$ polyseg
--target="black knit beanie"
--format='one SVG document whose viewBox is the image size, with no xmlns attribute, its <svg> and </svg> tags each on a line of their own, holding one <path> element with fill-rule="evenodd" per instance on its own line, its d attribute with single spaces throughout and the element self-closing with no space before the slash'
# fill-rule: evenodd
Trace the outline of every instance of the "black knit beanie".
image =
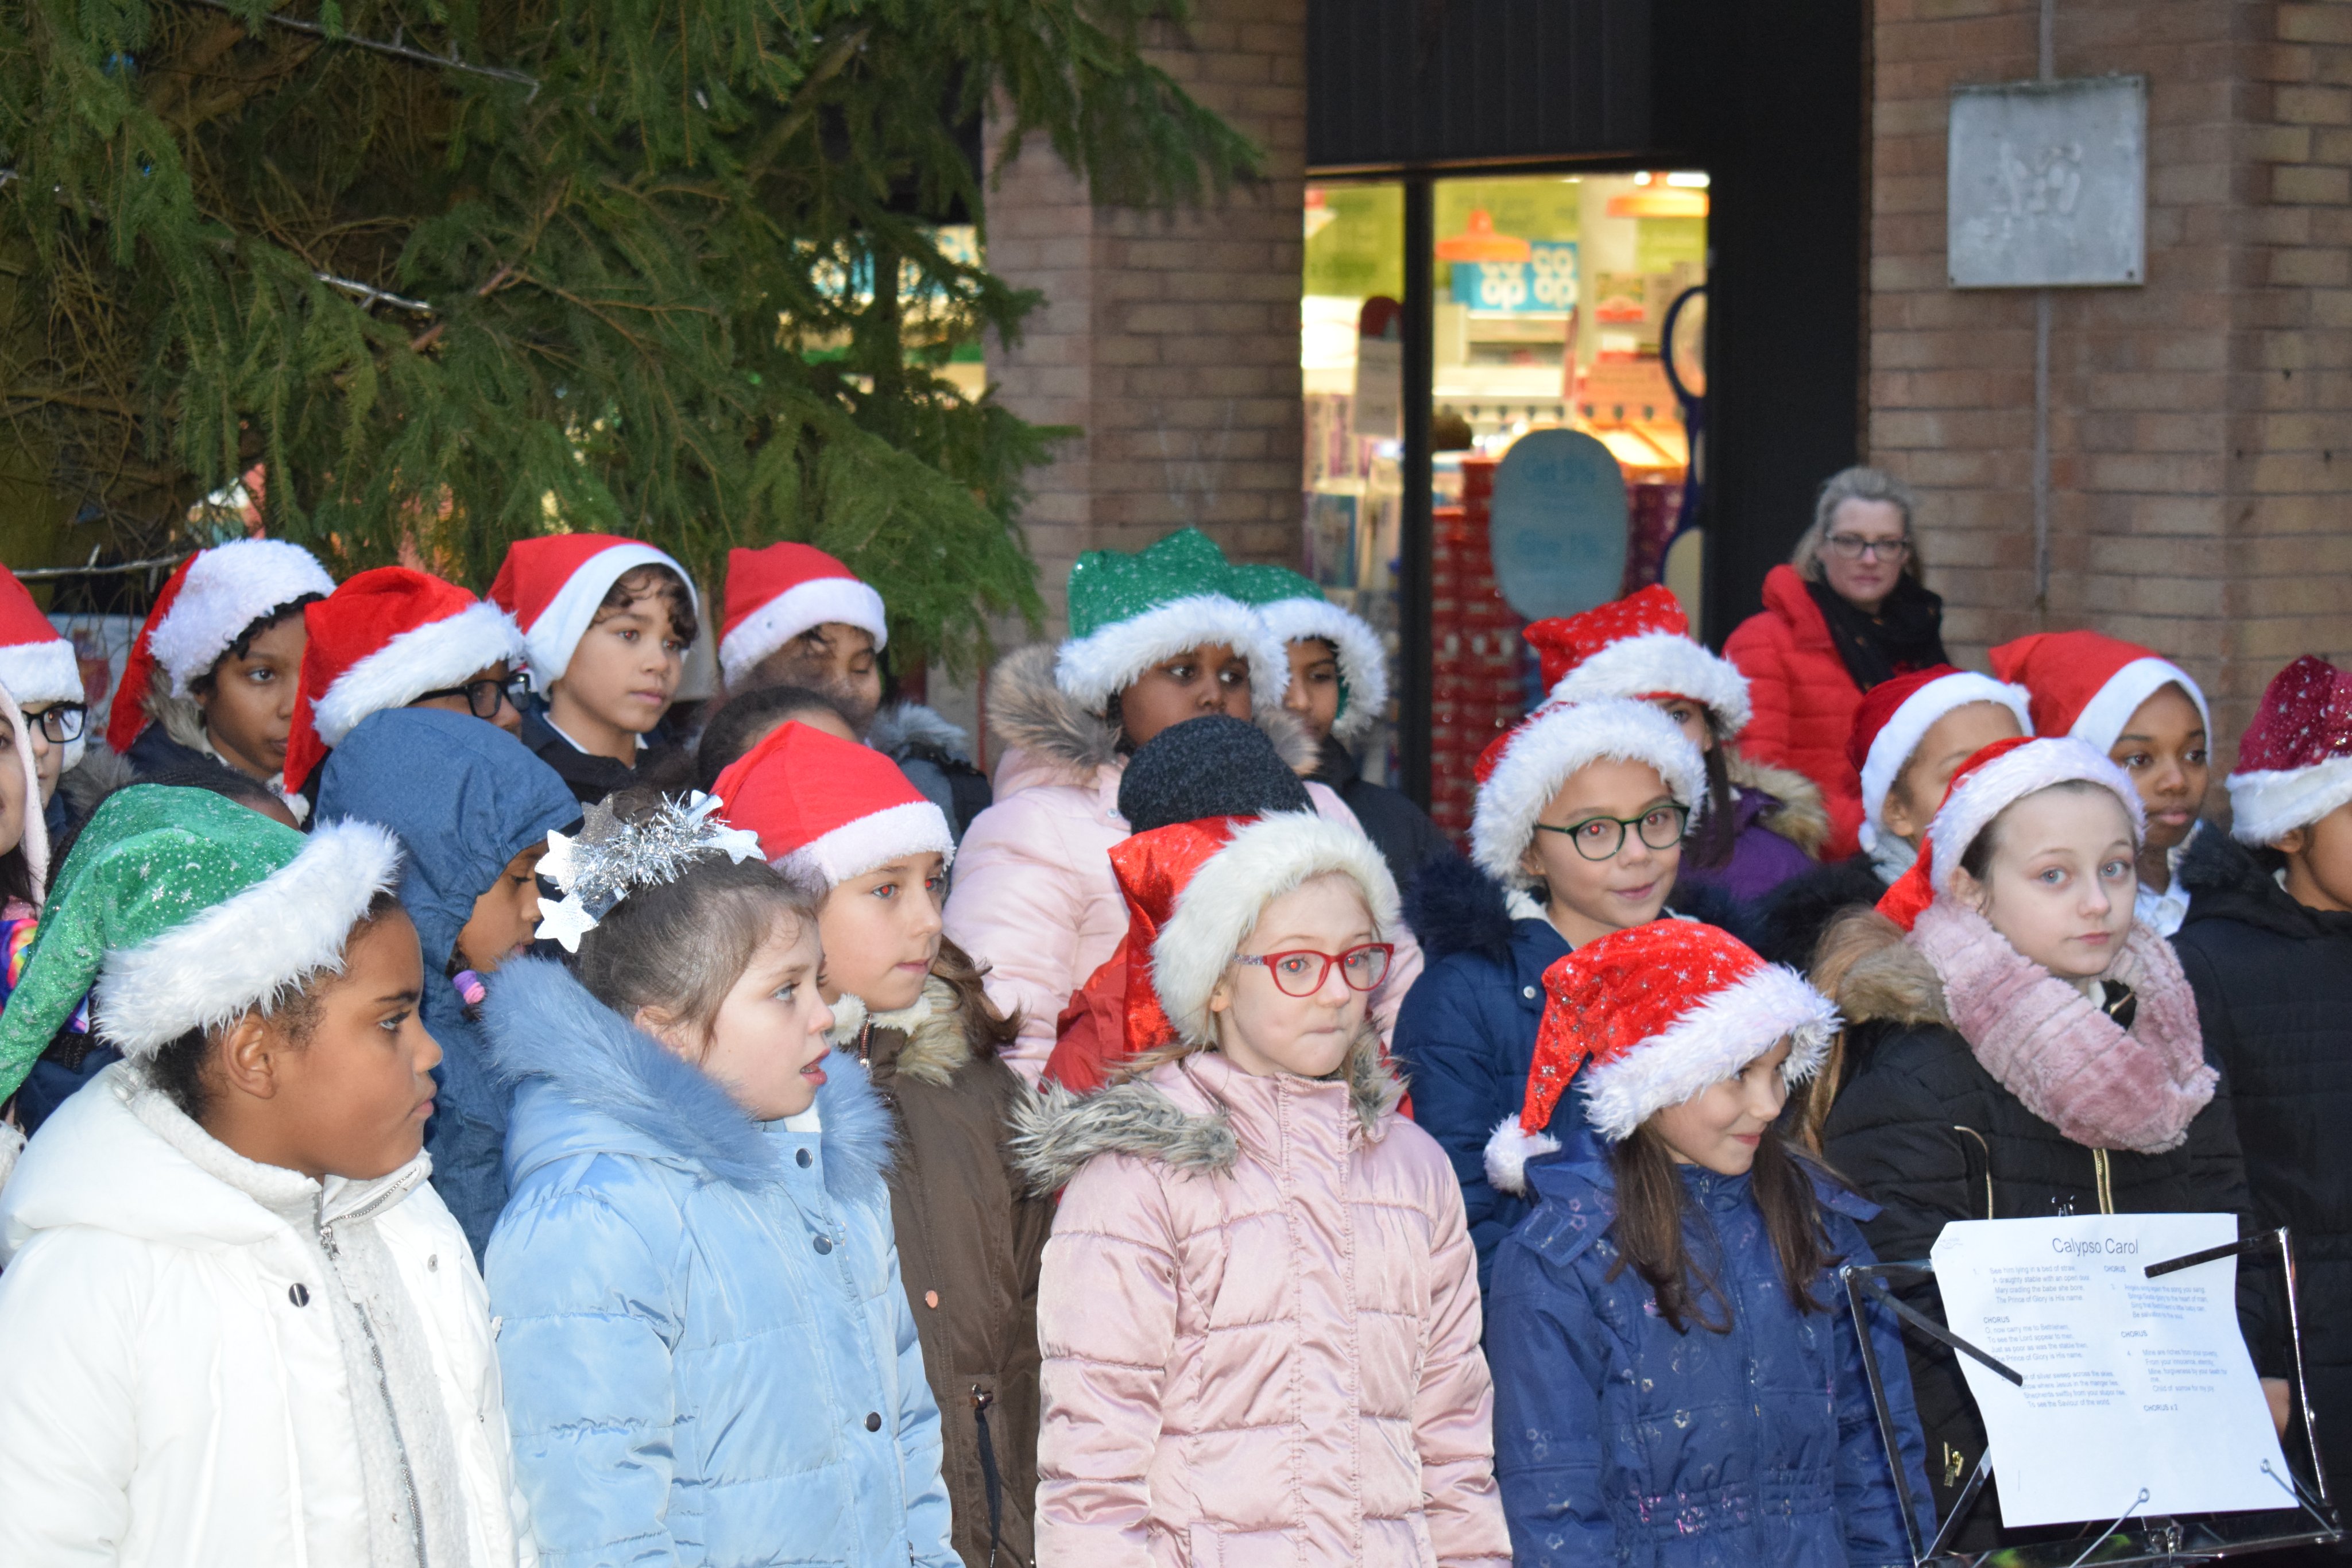
<svg viewBox="0 0 2352 1568">
<path fill-rule="evenodd" d="M 1215 714 L 1169 727 L 1135 751 L 1119 783 L 1118 808 L 1134 833 L 1178 822 L 1223 816 L 1255 816 L 1268 812 L 1313 810 L 1313 803 L 1300 778 L 1285 763 L 1265 734 L 1251 722 Z"/>
</svg>

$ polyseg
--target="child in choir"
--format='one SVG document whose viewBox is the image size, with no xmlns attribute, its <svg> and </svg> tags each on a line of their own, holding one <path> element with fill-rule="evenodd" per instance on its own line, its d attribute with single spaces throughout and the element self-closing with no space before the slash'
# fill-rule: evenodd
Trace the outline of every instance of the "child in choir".
<svg viewBox="0 0 2352 1568">
<path fill-rule="evenodd" d="M 633 786 L 684 675 L 686 655 L 699 634 L 699 598 L 687 570 L 670 556 L 643 542 L 604 534 L 568 534 L 522 539 L 510 544 L 488 597 L 513 617 L 523 636 L 535 701 L 522 716 L 522 742 L 562 777 L 579 800 L 590 803 Z"/>
<path fill-rule="evenodd" d="M 1072 570 L 1068 591 L 1072 635 L 1057 649 L 1035 646 L 1013 653 L 992 668 L 988 690 L 991 730 L 1003 747 L 995 774 L 995 802 L 969 829 L 945 915 L 946 934 L 987 969 L 989 992 L 1002 1010 L 1022 1018 L 1013 1063 L 1034 1080 L 1051 1053 L 1056 1018 L 1127 931 L 1125 910 L 1106 854 L 1129 830 L 1117 810 L 1119 779 L 1134 750 L 1171 727 L 1212 713 L 1243 719 L 1278 714 L 1289 674 L 1286 651 L 1234 592 L 1234 570 L 1206 536 L 1186 528 L 1132 555 L 1087 551 Z M 1353 814 L 1323 785 L 1308 786 L 1319 812 L 1357 828 Z M 1295 765 L 1312 767 L 1311 751 Z"/>
<path fill-rule="evenodd" d="M 1948 665 L 1938 665 L 1881 683 L 1864 695 L 1856 711 L 1846 753 L 1860 782 L 1862 853 L 1822 867 L 1780 886 L 1762 909 L 1758 950 L 1770 960 L 1804 968 L 1831 921 L 1847 907 L 1874 904 L 1909 867 L 1954 772 L 1985 745 L 2033 733 L 2027 690 Z"/>
<path fill-rule="evenodd" d="M 415 930 L 392 894 L 398 851 L 381 828 L 339 822 L 305 837 L 214 792 L 139 785 L 102 802 L 59 872 L 29 964 L 0 1022 L 0 1057 L 12 1075 L 68 1022 L 90 991 L 96 1030 L 126 1055 L 48 1118 L 0 1194 L 0 1328 L 11 1354 L 0 1388 L 0 1560 L 16 1563 L 516 1564 L 533 1562 L 516 1497 L 484 1289 L 463 1235 L 428 1184 L 422 1144 L 439 1051 L 416 1011 L 424 977 Z"/>
<path fill-rule="evenodd" d="M 2033 734 L 2044 737 L 2072 736 L 2108 757 L 2130 777 L 2145 813 L 2145 833 L 2139 852 L 2137 918 L 2161 936 L 2179 931 L 2190 902 L 2179 879 L 2181 858 L 2202 827 L 2200 819 L 2210 779 L 2210 718 L 2204 694 L 2187 672 L 2145 647 L 2087 630 L 2030 635 L 1990 650 L 1990 663 L 2002 680 L 2016 682 L 2032 693 Z"/>
<path fill-rule="evenodd" d="M 326 755 L 371 713 L 405 706 L 438 708 L 491 723 L 511 733 L 520 733 L 525 648 L 521 633 L 507 612 L 458 586 L 407 567 L 385 567 L 361 572 L 302 612 L 308 637 L 302 654 L 300 683 L 287 747 L 286 784 L 294 792 L 315 795 L 315 776 Z"/>
<path fill-rule="evenodd" d="M 486 977 L 527 950 L 539 918 L 536 869 L 551 831 L 571 828 L 581 810 L 562 779 L 513 737 L 467 716 L 425 708 L 397 708 L 369 715 L 328 758 L 320 772 L 318 814 L 321 822 L 349 819 L 375 823 L 397 835 L 406 862 L 399 897 L 417 930 L 428 979 L 421 1006 L 426 1026 L 444 1050 L 435 1117 L 425 1134 L 435 1186 L 480 1256 L 505 1201 L 504 1155 L 508 1088 L 493 1080 L 485 1058 L 477 1014 Z"/>
<path fill-rule="evenodd" d="M 1445 1148 L 1461 1183 L 1484 1281 L 1493 1249 L 1527 1211 L 1522 1199 L 1489 1186 L 1482 1156 L 1489 1134 L 1522 1103 L 1542 1012 L 1542 975 L 1560 956 L 1611 932 L 1649 923 L 1664 912 L 1681 862 L 1685 824 L 1705 796 L 1706 765 L 1699 750 L 1669 717 L 1651 703 L 1617 698 L 1541 707 L 1482 756 L 1472 831 L 1475 870 L 1455 860 L 1434 861 L 1417 883 L 1410 913 L 1416 930 L 1428 933 L 1434 957 L 1401 1009 L 1393 1046 L 1413 1094 L 1415 1119 Z M 1557 1130 L 1566 1142 L 1580 1135 L 1572 1105 Z"/>
<path fill-rule="evenodd" d="M 1061 1191 L 1039 1290 L 1039 1334 L 1045 1358 L 1036 1560 L 1045 1568 L 1140 1568 L 1171 1562 L 1500 1567 L 1510 1556 L 1491 1470 L 1493 1396 L 1483 1354 L 1475 1269 L 1456 1186 L 1435 1144 L 1395 1110 L 1401 1088 L 1383 1064 L 1366 1005 L 1390 958 L 1397 896 L 1384 862 L 1362 834 L 1305 812 L 1175 824 L 1152 831 L 1165 905 L 1146 987 L 1130 990 L 1128 1005 L 1164 1014 L 1171 1040 L 1130 1064 L 1126 1080 L 1082 1100 L 1057 1087 L 1028 1105 L 1020 1152 L 1040 1189 Z"/>
<path fill-rule="evenodd" d="M 968 1568 L 1033 1561 L 1038 1363 L 1035 1313 L 1039 1263 L 1052 1210 L 1015 1173 L 1006 1151 L 1013 1109 L 1029 1089 L 999 1055 L 1015 1030 L 987 999 L 974 965 L 942 936 L 939 904 L 953 845 L 945 816 L 880 752 L 796 723 L 786 723 L 720 775 L 716 789 L 730 823 L 754 831 L 770 865 L 815 900 L 824 961 L 818 986 L 834 1015 L 833 1044 L 861 1062 L 894 1121 L 896 1150 L 887 1182 L 901 1276 L 941 1420 L 942 1469 L 955 1525 L 955 1544 Z"/>
<path fill-rule="evenodd" d="M 2007 740 L 1984 748 L 1956 774 L 1916 862 L 1874 910 L 1849 913 L 1825 936 L 1813 974 L 1844 1015 L 1848 1028 L 1825 1071 L 1836 1091 L 1820 1133 L 1827 1160 L 1882 1207 L 1864 1231 L 1882 1258 L 1925 1259 L 1947 1222 L 2072 1213 L 2225 1212 L 2247 1217 L 2252 1203 L 2228 1098 L 2206 1055 L 2192 994 L 2169 943 L 2133 917 L 2142 820 L 2139 798 L 2124 770 L 2078 738 Z M 1983 1432 L 1950 1353 L 1914 1343 L 1912 1367 L 1939 1513 L 1949 1511 L 1984 1450 Z M 2241 1313 L 2260 1370 L 2273 1372 L 2277 1341 L 2264 1277 L 2252 1268 L 2239 1271 Z M 1978 1502 L 1958 1540 L 1969 1551 L 2000 1544 L 1990 1499 Z M 2284 1384 L 2273 1385 L 2273 1410 L 2283 1413 Z"/>
<path fill-rule="evenodd" d="M 1497 1129 L 1486 1153 L 1496 1186 L 1529 1195 L 1534 1209 L 1497 1251 L 1487 1343 L 1496 1380 L 1497 1474 L 1517 1563 L 1532 1568 L 1596 1563 L 1847 1568 L 1909 1563 L 1905 1493 L 1925 1542 L 1934 1532 L 1898 1324 L 1888 1312 L 1870 1330 L 1900 1443 L 1905 1487 L 1890 1465 L 1837 1267 L 1874 1260 L 1856 1226 L 1876 1209 L 1785 1145 L 1775 1124 L 1791 1088 L 1818 1070 L 1837 1020 L 1832 1006 L 1790 969 L 1767 965 L 1734 937 L 1695 921 L 1657 921 L 1595 939 L 1549 968 L 1541 1035 L 1522 1113 Z M 1563 1094 L 1580 1098 L 1601 1154 L 1564 1153 L 1548 1131 Z"/>
<path fill-rule="evenodd" d="M 1360 760 L 1350 747 L 1370 738 L 1389 701 L 1387 662 L 1380 633 L 1359 617 L 1331 602 L 1312 580 L 1286 568 L 1251 563 L 1233 569 L 1237 595 L 1255 608 L 1264 625 L 1286 649 L 1290 671 L 1283 706 L 1298 718 L 1319 748 L 1310 778 L 1336 791 L 1383 855 L 1400 885 L 1406 884 L 1425 862 L 1449 849 L 1442 833 L 1423 810 L 1401 791 L 1362 778 Z"/>
<path fill-rule="evenodd" d="M 334 591 L 334 582 L 309 551 L 280 539 L 237 539 L 203 550 L 183 562 L 163 585 L 132 646 L 110 706 L 106 741 L 142 778 L 209 758 L 294 797 L 283 775 L 308 640 L 305 610 Z"/>
<path fill-rule="evenodd" d="M 959 1568 L 940 1469 L 941 1429 L 893 1243 L 888 1190 L 891 1119 L 854 1058 L 831 1050 L 817 918 L 811 899 L 764 864 L 753 832 L 718 825 L 708 796 L 694 802 L 592 807 L 580 838 L 556 841 L 540 867 L 565 894 L 548 904 L 543 934 L 577 949 L 579 977 L 547 959 L 509 962 L 489 978 L 483 1019 L 495 1070 L 516 1085 L 508 1130 L 509 1200 L 487 1255 L 517 1462 L 543 1563 L 683 1561 L 753 1564 L 836 1563 Z"/>
<path fill-rule="evenodd" d="M 697 785 L 707 793 L 714 789 L 717 777 L 787 722 L 796 722 L 854 745 L 859 739 L 837 701 L 826 695 L 804 687 L 782 685 L 759 688 L 727 698 L 704 725 L 696 751 Z"/>
<path fill-rule="evenodd" d="M 2292 1228 L 2305 1302 L 2352 1301 L 2352 674 L 2308 654 L 2288 665 L 2268 685 L 2227 780 L 2234 816 L 2230 832 L 2202 831 L 2180 863 L 2180 883 L 2190 895 L 2186 922 L 2173 940 L 2195 997 L 2206 1047 L 2227 1079 L 2259 1224 Z M 2301 1321 L 2303 1354 L 2331 1496 L 2352 1494 L 2352 1319 L 2333 1308 L 2306 1313 Z"/>
<path fill-rule="evenodd" d="M 1683 849 L 1675 893 L 1686 902 L 1708 887 L 1743 904 L 1754 904 L 1790 880 L 1809 873 L 1831 825 L 1819 787 L 1801 773 L 1748 761 L 1732 745 L 1749 719 L 1748 684 L 1737 666 L 1711 653 L 1689 635 L 1688 620 L 1670 590 L 1655 585 L 1571 618 L 1538 620 L 1523 634 L 1538 653 L 1549 701 L 1570 704 L 1623 697 L 1653 703 L 1667 714 L 1706 757 L 1706 800 Z"/>
</svg>

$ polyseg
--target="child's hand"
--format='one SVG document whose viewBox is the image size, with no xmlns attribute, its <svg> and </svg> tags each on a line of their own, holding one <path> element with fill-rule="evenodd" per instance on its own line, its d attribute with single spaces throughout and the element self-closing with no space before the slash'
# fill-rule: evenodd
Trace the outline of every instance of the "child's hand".
<svg viewBox="0 0 2352 1568">
<path fill-rule="evenodd" d="M 2260 1383 L 2277 1434 L 2283 1438 L 2291 1416 L 2290 1385 L 2286 1380 L 2279 1378 L 2263 1378 Z"/>
</svg>

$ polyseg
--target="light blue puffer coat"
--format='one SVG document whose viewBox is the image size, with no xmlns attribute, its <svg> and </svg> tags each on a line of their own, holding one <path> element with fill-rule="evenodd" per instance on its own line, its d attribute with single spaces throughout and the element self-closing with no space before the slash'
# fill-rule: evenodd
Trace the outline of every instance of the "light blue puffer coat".
<svg viewBox="0 0 2352 1568">
<path fill-rule="evenodd" d="M 845 1564 L 957 1568 L 940 1471 L 940 1428 L 898 1271 L 884 1180 L 890 1123 L 854 1058 L 836 1053 L 816 1103 L 822 1133 L 751 1121 L 717 1084 L 599 1004 L 558 965 L 529 960 L 500 970 L 483 1012 L 493 1062 L 518 1084 L 507 1136 L 509 1201 L 490 1241 L 487 1267 L 518 1476 L 548 1568 L 591 1564 Z"/>
</svg>

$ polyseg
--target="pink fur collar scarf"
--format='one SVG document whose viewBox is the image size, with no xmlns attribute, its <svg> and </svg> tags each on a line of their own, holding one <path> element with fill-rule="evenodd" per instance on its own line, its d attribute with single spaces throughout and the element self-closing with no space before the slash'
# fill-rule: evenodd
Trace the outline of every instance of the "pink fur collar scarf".
<svg viewBox="0 0 2352 1568">
<path fill-rule="evenodd" d="M 2219 1077 L 2205 1061 L 2193 995 L 2168 942 L 2137 922 L 2107 977 L 2132 988 L 2138 1000 L 2131 1030 L 2121 1029 L 2082 991 L 2020 955 L 1981 915 L 1942 896 L 1919 916 L 1909 940 L 1940 977 L 1950 1019 L 1981 1065 L 2031 1111 L 2076 1144 L 2153 1155 L 2179 1147 L 2194 1117 L 2211 1101 Z"/>
</svg>

